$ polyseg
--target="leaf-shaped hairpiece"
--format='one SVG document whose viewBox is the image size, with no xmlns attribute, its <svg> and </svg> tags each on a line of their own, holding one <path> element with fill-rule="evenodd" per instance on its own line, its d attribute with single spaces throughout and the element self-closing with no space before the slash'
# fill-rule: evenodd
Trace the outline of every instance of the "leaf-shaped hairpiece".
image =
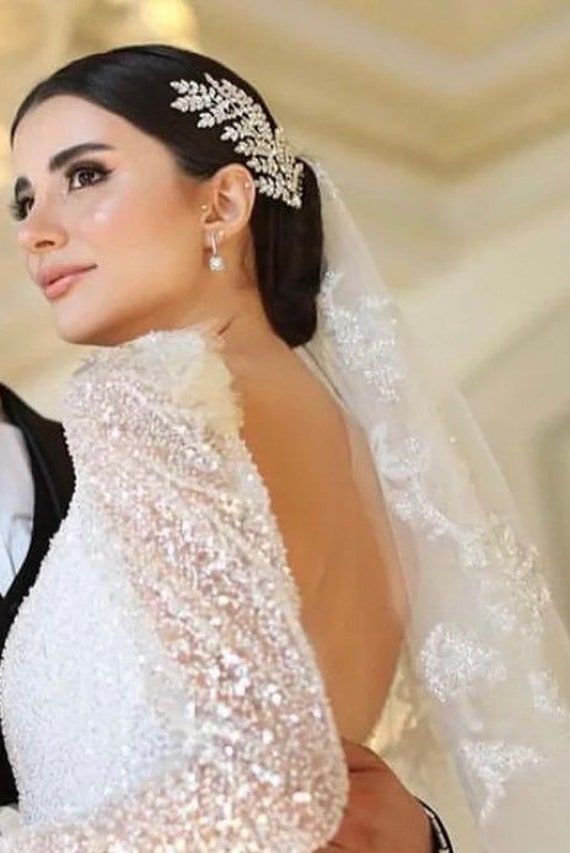
<svg viewBox="0 0 570 853">
<path fill-rule="evenodd" d="M 297 159 L 280 124 L 273 130 L 267 114 L 260 103 L 255 101 L 248 93 L 227 79 L 218 80 L 205 71 L 207 83 L 183 79 L 170 81 L 170 85 L 180 94 L 169 106 L 184 112 L 200 112 L 197 127 L 211 127 L 224 124 L 220 139 L 232 141 L 235 152 L 247 156 L 246 164 L 255 174 L 254 181 L 260 193 L 275 199 L 280 199 L 292 207 L 298 208 L 302 205 L 301 191 L 303 162 Z"/>
</svg>

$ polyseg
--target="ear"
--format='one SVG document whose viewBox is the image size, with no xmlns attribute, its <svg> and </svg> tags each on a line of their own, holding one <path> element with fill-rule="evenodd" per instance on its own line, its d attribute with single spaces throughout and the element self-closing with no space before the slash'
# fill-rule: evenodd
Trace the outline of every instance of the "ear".
<svg viewBox="0 0 570 853">
<path fill-rule="evenodd" d="M 201 222 L 204 232 L 204 245 L 209 246 L 208 234 L 214 231 L 217 237 L 222 236 L 226 239 L 241 232 L 248 224 L 255 199 L 255 188 L 251 174 L 247 168 L 237 163 L 231 163 L 220 168 L 208 182 L 208 193 L 201 207 L 202 211 Z"/>
</svg>

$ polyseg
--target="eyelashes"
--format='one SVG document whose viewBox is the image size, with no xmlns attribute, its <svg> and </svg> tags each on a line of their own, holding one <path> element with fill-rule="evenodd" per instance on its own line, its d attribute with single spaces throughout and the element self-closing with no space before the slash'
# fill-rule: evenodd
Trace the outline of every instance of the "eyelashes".
<svg viewBox="0 0 570 853">
<path fill-rule="evenodd" d="M 68 188 L 70 192 L 87 188 L 103 182 L 111 174 L 111 170 L 94 161 L 81 161 L 69 167 L 64 173 L 68 183 Z M 29 209 L 26 205 L 33 203 L 33 197 L 23 195 L 7 204 L 9 211 L 12 218 L 18 221 L 23 220 L 26 216 Z M 95 180 L 90 180 L 86 183 L 79 183 L 79 185 L 72 186 L 73 179 L 82 172 L 89 173 L 96 173 L 99 177 Z"/>
</svg>

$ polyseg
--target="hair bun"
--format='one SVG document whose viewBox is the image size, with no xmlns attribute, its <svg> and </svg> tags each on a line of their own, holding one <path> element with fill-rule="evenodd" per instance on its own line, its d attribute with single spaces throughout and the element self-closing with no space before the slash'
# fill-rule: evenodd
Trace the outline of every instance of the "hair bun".
<svg viewBox="0 0 570 853">
<path fill-rule="evenodd" d="M 284 205 L 258 196 L 252 214 L 252 227 L 254 236 L 259 287 L 266 312 L 276 333 L 292 347 L 307 343 L 315 333 L 317 320 L 316 298 L 320 289 L 323 261 L 323 233 L 320 191 L 315 173 L 310 164 L 303 160 L 303 176 L 302 205 L 299 209 L 288 208 Z"/>
</svg>

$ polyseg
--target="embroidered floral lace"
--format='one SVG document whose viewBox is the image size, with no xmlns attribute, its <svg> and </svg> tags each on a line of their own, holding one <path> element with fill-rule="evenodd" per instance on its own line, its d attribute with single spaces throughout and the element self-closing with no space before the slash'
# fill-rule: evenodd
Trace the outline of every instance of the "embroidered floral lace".
<svg viewBox="0 0 570 853">
<path fill-rule="evenodd" d="M 320 295 L 317 333 L 303 350 L 367 433 L 407 585 L 410 604 L 407 643 L 385 715 L 368 743 L 381 747 L 412 788 L 438 809 L 462 853 L 479 850 L 508 853 L 543 850 L 564 852 L 570 843 L 566 814 L 570 796 L 570 641 L 551 599 L 537 547 L 529 540 L 506 483 L 466 402 L 445 380 L 424 342 L 410 327 L 378 271 L 369 250 L 326 170 L 315 160 L 323 204 L 326 266 Z"/>
</svg>

